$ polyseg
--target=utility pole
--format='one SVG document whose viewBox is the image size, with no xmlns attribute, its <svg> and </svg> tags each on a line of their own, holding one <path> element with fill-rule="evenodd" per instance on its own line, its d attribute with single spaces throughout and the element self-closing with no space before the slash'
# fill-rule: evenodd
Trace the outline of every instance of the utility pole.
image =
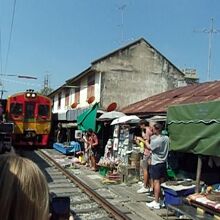
<svg viewBox="0 0 220 220">
<path fill-rule="evenodd" d="M 206 28 L 198 32 L 200 32 L 207 33 L 208 35 L 208 60 L 207 75 L 207 81 L 210 81 L 211 77 L 211 64 L 212 48 L 212 40 L 213 34 L 219 33 L 220 31 L 220 30 L 214 28 L 214 20 L 215 19 L 211 18 L 211 24 L 209 29 Z"/>
<path fill-rule="evenodd" d="M 3 98 L 3 94 L 6 92 L 8 92 L 2 88 L 0 91 L 0 100 L 4 99 Z"/>
<path fill-rule="evenodd" d="M 54 89 L 50 88 L 49 81 L 49 73 L 50 72 L 46 71 L 46 75 L 44 76 L 43 87 L 40 92 L 41 94 L 46 95 L 50 94 L 53 90 Z"/>
<path fill-rule="evenodd" d="M 50 88 L 49 87 L 49 74 L 47 73 L 44 78 L 44 89 Z"/>
<path fill-rule="evenodd" d="M 118 8 L 121 12 L 121 25 L 120 23 L 121 31 L 121 41 L 123 44 L 124 40 L 124 11 L 127 5 L 125 4 L 124 4 L 119 7 Z"/>
</svg>

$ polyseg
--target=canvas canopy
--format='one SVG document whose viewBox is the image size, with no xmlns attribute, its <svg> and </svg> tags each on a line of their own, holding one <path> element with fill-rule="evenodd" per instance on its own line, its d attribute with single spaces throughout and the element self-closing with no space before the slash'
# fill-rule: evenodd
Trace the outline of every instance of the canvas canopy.
<svg viewBox="0 0 220 220">
<path fill-rule="evenodd" d="M 170 140 L 170 146 L 171 150 L 186 152 L 197 154 L 207 155 L 220 156 L 220 101 L 213 101 L 211 102 L 206 102 L 202 103 L 181 105 L 175 106 L 171 106 L 168 108 L 167 117 L 168 129 Z"/>
<path fill-rule="evenodd" d="M 91 107 L 89 108 L 84 112 L 77 117 L 77 124 L 79 129 L 83 131 L 85 131 L 89 129 L 90 128 L 94 130 L 92 131 L 96 131 L 96 117 L 97 115 L 98 103 L 96 103 Z"/>
</svg>

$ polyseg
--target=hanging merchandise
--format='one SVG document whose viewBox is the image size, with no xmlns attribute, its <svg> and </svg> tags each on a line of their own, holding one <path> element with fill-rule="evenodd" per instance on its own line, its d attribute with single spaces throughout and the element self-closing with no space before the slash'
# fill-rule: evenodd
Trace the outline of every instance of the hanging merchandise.
<svg viewBox="0 0 220 220">
<path fill-rule="evenodd" d="M 119 141 L 118 138 L 114 138 L 113 147 L 114 152 L 115 151 L 118 150 L 118 145 Z"/>
<path fill-rule="evenodd" d="M 136 182 L 139 181 L 140 173 L 140 146 L 135 142 L 134 137 L 135 133 L 134 131 L 137 127 L 137 123 L 131 122 L 131 117 L 129 117 L 129 122 L 124 122 L 117 124 L 113 124 L 114 127 L 113 132 L 112 139 L 109 139 L 105 147 L 105 154 L 100 160 L 98 164 L 100 168 L 100 174 L 105 177 L 108 181 L 113 179 L 117 182 L 116 180 L 117 178 L 126 183 Z M 137 119 L 133 115 L 132 119 Z"/>
<path fill-rule="evenodd" d="M 116 138 L 118 138 L 119 132 L 119 125 L 116 125 L 114 129 L 113 137 Z"/>
</svg>

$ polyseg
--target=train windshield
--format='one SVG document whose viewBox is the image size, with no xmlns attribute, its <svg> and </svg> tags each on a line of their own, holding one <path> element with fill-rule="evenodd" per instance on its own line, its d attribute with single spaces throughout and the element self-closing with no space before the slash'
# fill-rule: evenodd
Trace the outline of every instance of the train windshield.
<svg viewBox="0 0 220 220">
<path fill-rule="evenodd" d="M 26 102 L 25 105 L 25 118 L 28 119 L 34 118 L 35 108 L 35 103 L 30 102 Z"/>
<path fill-rule="evenodd" d="M 44 117 L 48 117 L 49 115 L 49 106 L 47 105 L 39 105 L 38 108 L 38 114 L 41 118 L 43 116 Z"/>
<path fill-rule="evenodd" d="M 12 114 L 17 116 L 22 115 L 22 112 L 23 104 L 17 103 L 11 103 L 10 108 L 11 115 Z"/>
</svg>

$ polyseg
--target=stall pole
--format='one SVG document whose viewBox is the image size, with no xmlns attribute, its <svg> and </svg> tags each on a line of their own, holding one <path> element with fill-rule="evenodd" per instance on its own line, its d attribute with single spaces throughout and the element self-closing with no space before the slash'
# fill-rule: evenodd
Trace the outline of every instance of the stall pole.
<svg viewBox="0 0 220 220">
<path fill-rule="evenodd" d="M 200 192 L 200 179 L 201 175 L 202 163 L 202 159 L 201 155 L 198 155 L 197 169 L 196 180 L 196 185 L 195 192 L 198 193 Z"/>
</svg>

